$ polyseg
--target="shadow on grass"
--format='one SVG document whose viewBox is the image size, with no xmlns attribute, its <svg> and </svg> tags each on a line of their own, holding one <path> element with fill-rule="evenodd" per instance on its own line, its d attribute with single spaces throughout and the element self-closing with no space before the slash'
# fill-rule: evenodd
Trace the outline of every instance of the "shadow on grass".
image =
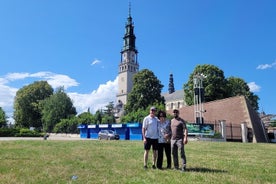
<svg viewBox="0 0 276 184">
<path fill-rule="evenodd" d="M 224 173 L 228 172 L 224 170 L 213 169 L 205 168 L 201 168 L 198 167 L 194 168 L 188 168 L 187 167 L 186 172 L 196 172 L 211 173 Z"/>
</svg>

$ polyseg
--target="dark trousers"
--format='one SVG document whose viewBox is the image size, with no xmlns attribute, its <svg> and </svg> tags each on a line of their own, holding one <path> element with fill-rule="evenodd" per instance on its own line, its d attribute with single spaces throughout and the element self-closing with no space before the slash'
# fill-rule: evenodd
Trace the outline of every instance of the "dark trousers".
<svg viewBox="0 0 276 184">
<path fill-rule="evenodd" d="M 179 140 L 171 140 L 171 146 L 173 158 L 174 166 L 175 168 L 179 168 L 178 153 L 178 151 L 180 151 L 180 155 L 182 163 L 182 167 L 185 167 L 186 165 L 186 156 L 185 154 L 183 140 L 181 139 Z"/>
<path fill-rule="evenodd" d="M 163 156 L 164 150 L 166 155 L 167 161 L 167 167 L 170 168 L 171 168 L 171 147 L 170 143 L 158 143 L 158 149 L 157 164 L 157 168 L 161 168 L 160 169 L 162 168 L 163 160 Z"/>
</svg>

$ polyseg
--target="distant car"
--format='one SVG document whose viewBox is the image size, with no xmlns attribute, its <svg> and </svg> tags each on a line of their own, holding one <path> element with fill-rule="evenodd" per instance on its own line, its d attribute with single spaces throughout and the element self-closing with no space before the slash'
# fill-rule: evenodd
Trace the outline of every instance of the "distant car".
<svg viewBox="0 0 276 184">
<path fill-rule="evenodd" d="M 115 132 L 111 130 L 101 130 L 98 134 L 98 138 L 99 140 L 103 139 L 108 140 L 119 140 L 120 138 L 119 134 L 118 134 Z"/>
</svg>

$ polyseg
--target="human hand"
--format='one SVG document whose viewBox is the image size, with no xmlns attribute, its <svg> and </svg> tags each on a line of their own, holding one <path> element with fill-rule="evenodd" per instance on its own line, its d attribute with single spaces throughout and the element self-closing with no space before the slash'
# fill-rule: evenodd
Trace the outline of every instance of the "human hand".
<svg viewBox="0 0 276 184">
<path fill-rule="evenodd" d="M 188 140 L 185 136 L 183 142 L 185 144 L 189 143 L 188 142 Z"/>
</svg>

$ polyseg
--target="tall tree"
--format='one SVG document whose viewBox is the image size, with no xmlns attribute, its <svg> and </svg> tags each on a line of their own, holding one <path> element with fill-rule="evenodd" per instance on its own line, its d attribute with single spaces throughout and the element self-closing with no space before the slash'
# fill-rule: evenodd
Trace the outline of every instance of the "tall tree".
<svg viewBox="0 0 276 184">
<path fill-rule="evenodd" d="M 84 112 L 78 115 L 78 121 L 80 124 L 84 124 L 88 125 L 89 124 L 94 124 L 96 123 L 95 118 L 90 112 Z"/>
<path fill-rule="evenodd" d="M 59 88 L 53 95 L 46 99 L 41 103 L 42 113 L 43 130 L 47 132 L 52 132 L 52 131 L 56 124 L 60 122 L 62 118 L 63 119 L 69 118 L 74 116 L 77 114 L 76 111 L 75 107 L 73 105 L 72 101 L 69 96 L 65 93 L 63 88 Z"/>
<path fill-rule="evenodd" d="M 53 94 L 53 88 L 46 82 L 48 81 L 37 81 L 33 83 L 22 88 L 17 91 L 16 96 L 14 102 L 14 113 L 15 125 L 19 127 L 28 127 L 26 128 L 33 127 L 40 128 L 42 127 L 41 114 L 39 107 L 40 102 L 48 97 Z"/>
<path fill-rule="evenodd" d="M 201 74 L 207 77 L 203 79 L 203 86 L 205 94 L 204 95 L 205 102 L 226 98 L 241 95 L 245 96 L 249 101 L 252 107 L 256 110 L 258 110 L 258 103 L 259 97 L 251 92 L 249 87 L 243 79 L 235 77 L 229 77 L 227 80 L 224 76 L 224 72 L 216 66 L 212 65 L 205 64 L 203 65 L 197 65 L 190 77 L 188 82 L 184 84 L 185 99 L 187 104 L 190 105 L 194 104 L 194 78 L 196 74 Z"/>
<path fill-rule="evenodd" d="M 243 79 L 235 77 L 231 77 L 227 78 L 227 89 L 229 97 L 237 96 L 241 95 L 245 96 L 248 100 L 250 104 L 253 108 L 254 110 L 258 110 L 259 109 L 258 104 L 259 97 L 251 92 L 249 87 L 245 81 Z"/>
<path fill-rule="evenodd" d="M 115 120 L 114 111 L 114 102 L 110 102 L 108 103 L 110 104 L 106 105 L 106 109 L 104 111 L 103 115 L 102 122 L 107 123 L 113 123 L 117 120 Z"/>
<path fill-rule="evenodd" d="M 94 116 L 96 124 L 101 124 L 102 122 L 103 115 L 102 110 L 97 110 Z"/>
<path fill-rule="evenodd" d="M 131 112 L 122 117 L 121 117 L 120 121 L 123 123 L 139 122 L 142 123 L 144 118 L 144 117 L 148 115 L 150 110 L 150 106 L 149 106 L 145 109 L 139 109 L 136 111 Z M 164 104 L 160 104 L 156 103 L 157 104 L 150 104 L 154 106 L 155 106 L 157 110 L 160 110 L 165 111 L 165 106 Z"/>
<path fill-rule="evenodd" d="M 134 75 L 133 82 L 133 87 L 131 92 L 129 93 L 127 103 L 125 109 L 127 113 L 138 111 L 138 109 L 145 109 L 149 106 L 155 104 L 160 104 L 164 105 L 165 101 L 163 96 L 161 96 L 161 91 L 163 87 L 159 79 L 155 76 L 153 72 L 147 69 L 143 69 Z"/>
<path fill-rule="evenodd" d="M 78 133 L 79 131 L 77 127 L 78 125 L 78 118 L 74 116 L 74 117 L 63 119 L 61 119 L 59 123 L 56 124 L 53 130 L 54 133 Z"/>
<path fill-rule="evenodd" d="M 5 127 L 7 124 L 7 117 L 4 110 L 3 111 L 2 107 L 0 107 L 0 128 L 3 127 Z"/>
<path fill-rule="evenodd" d="M 203 79 L 203 86 L 204 90 L 205 102 L 211 101 L 219 99 L 222 99 L 228 96 L 226 86 L 227 82 L 224 76 L 224 72 L 217 67 L 213 65 L 203 64 L 205 65 L 197 65 L 193 72 L 190 75 L 188 82 L 184 84 L 184 88 L 185 98 L 187 104 L 190 105 L 194 104 L 194 79 L 195 75 L 201 74 L 207 77 Z"/>
</svg>

